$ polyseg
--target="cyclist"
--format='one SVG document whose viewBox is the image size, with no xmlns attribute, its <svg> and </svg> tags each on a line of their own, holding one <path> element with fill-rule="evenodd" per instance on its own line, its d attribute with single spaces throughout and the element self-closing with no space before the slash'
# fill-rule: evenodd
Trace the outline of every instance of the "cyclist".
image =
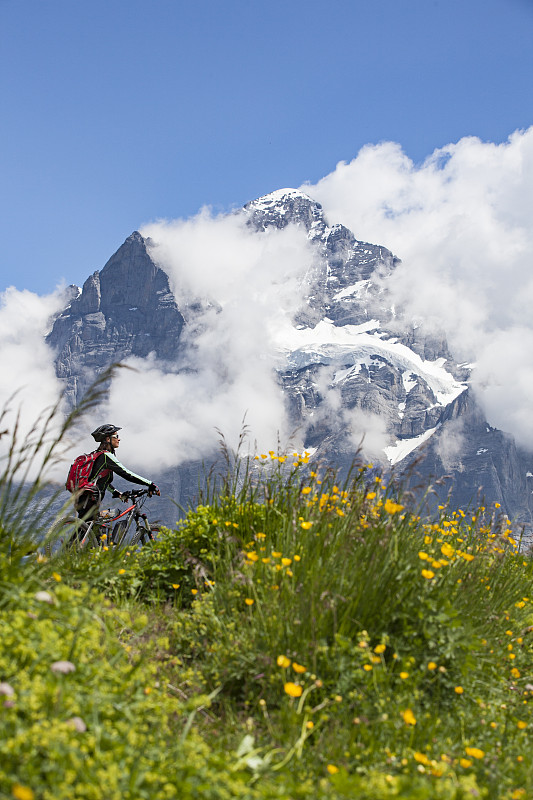
<svg viewBox="0 0 533 800">
<path fill-rule="evenodd" d="M 121 442 L 117 432 L 122 428 L 109 424 L 104 424 L 95 429 L 91 435 L 99 445 L 94 454 L 98 454 L 94 459 L 88 481 L 80 492 L 75 498 L 75 508 L 79 517 L 85 520 L 95 519 L 98 514 L 101 502 L 107 489 L 111 490 L 113 498 L 121 498 L 122 494 L 114 488 L 111 483 L 115 474 L 133 483 L 148 486 L 149 490 L 149 496 L 160 495 L 160 491 L 154 482 L 132 472 L 122 465 L 115 455 L 115 451 Z"/>
</svg>

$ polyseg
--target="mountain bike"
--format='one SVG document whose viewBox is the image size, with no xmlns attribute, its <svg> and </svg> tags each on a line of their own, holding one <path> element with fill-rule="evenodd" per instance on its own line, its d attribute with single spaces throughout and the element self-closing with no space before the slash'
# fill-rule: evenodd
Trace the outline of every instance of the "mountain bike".
<svg viewBox="0 0 533 800">
<path fill-rule="evenodd" d="M 134 547 L 154 540 L 154 530 L 150 525 L 142 509 L 149 493 L 148 489 L 121 492 L 121 500 L 132 503 L 124 511 L 114 508 L 101 510 L 98 516 L 93 520 L 84 521 L 75 517 L 66 517 L 59 520 L 48 531 L 44 546 L 45 555 L 51 556 L 70 548 L 82 549 L 87 548 L 122 547 Z M 135 531 L 130 531 L 135 523 Z"/>
</svg>

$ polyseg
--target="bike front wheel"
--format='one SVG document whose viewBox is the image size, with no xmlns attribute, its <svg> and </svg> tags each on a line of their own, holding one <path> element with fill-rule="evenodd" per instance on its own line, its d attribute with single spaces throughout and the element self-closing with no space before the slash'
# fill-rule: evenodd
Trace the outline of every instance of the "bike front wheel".
<svg viewBox="0 0 533 800">
<path fill-rule="evenodd" d="M 131 545 L 133 546 L 139 543 L 144 544 L 154 539 L 150 526 L 147 520 L 143 519 L 138 519 L 137 525 L 135 533 L 132 539 Z"/>
</svg>

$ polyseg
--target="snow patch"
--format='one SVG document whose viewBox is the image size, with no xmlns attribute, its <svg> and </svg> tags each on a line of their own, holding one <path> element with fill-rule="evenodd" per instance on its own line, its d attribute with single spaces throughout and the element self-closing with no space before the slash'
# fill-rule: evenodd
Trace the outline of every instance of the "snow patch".
<svg viewBox="0 0 533 800">
<path fill-rule="evenodd" d="M 395 444 L 384 448 L 384 452 L 390 464 L 395 465 L 430 438 L 435 432 L 438 429 L 439 425 L 435 427 L 427 430 L 418 436 L 408 439 L 397 440 Z"/>
</svg>

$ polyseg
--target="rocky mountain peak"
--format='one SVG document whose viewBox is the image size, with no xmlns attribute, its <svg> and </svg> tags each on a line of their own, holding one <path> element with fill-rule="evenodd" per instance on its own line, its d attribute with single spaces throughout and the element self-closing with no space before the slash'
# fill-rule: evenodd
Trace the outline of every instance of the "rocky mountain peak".
<svg viewBox="0 0 533 800">
<path fill-rule="evenodd" d="M 67 395 L 76 403 L 96 374 L 110 364 L 132 356 L 145 357 L 152 352 L 161 360 L 175 360 L 184 320 L 171 293 L 166 273 L 153 262 L 147 251 L 147 241 L 136 230 L 126 240 L 100 271 L 95 271 L 85 282 L 82 290 L 56 319 L 46 342 L 56 351 L 56 369 L 58 376 L 65 379 Z"/>
<path fill-rule="evenodd" d="M 327 225 L 321 205 L 305 194 L 296 189 L 286 188 L 271 193 L 261 197 L 245 205 L 244 209 L 248 214 L 251 225 L 258 230 L 265 230 L 269 227 L 283 228 L 290 224 L 302 225 L 309 232 L 323 233 Z"/>
</svg>

